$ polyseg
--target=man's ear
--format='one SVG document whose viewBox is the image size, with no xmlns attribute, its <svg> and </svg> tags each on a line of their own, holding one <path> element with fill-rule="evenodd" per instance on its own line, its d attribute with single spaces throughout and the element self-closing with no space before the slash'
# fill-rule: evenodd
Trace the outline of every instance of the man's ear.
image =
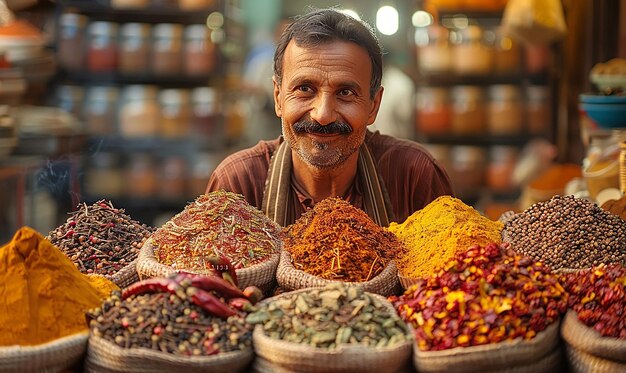
<svg viewBox="0 0 626 373">
<path fill-rule="evenodd" d="M 384 88 L 381 86 L 372 101 L 369 115 L 367 124 L 370 125 L 374 123 L 376 119 L 380 106 L 382 99 Z"/>
<path fill-rule="evenodd" d="M 277 81 L 276 77 L 274 75 L 272 78 L 274 89 L 273 93 L 275 108 L 275 112 L 278 117 L 282 117 L 282 111 L 280 97 L 280 85 Z"/>
</svg>

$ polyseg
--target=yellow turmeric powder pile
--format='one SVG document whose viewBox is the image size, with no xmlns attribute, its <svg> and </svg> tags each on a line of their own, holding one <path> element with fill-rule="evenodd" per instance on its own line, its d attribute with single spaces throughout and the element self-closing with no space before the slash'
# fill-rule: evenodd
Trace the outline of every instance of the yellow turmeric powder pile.
<svg viewBox="0 0 626 373">
<path fill-rule="evenodd" d="M 397 264 L 399 272 L 403 277 L 418 278 L 426 277 L 436 272 L 452 260 L 456 253 L 467 249 L 473 245 L 479 245 L 484 246 L 491 242 L 501 243 L 501 233 L 503 226 L 502 222 L 493 221 L 483 216 L 473 208 L 467 205 L 459 199 L 448 196 L 441 196 L 422 209 L 412 214 L 402 224 L 390 223 L 389 230 L 393 233 L 403 242 L 407 249 L 406 253 L 398 258 Z"/>
<path fill-rule="evenodd" d="M 84 315 L 87 310 L 100 306 L 103 301 L 117 286 L 103 277 L 89 276 L 82 274 L 65 254 L 32 228 L 24 227 L 17 231 L 11 242 L 0 248 L 0 346 L 20 345 L 24 346 L 37 345 L 89 329 Z"/>
</svg>

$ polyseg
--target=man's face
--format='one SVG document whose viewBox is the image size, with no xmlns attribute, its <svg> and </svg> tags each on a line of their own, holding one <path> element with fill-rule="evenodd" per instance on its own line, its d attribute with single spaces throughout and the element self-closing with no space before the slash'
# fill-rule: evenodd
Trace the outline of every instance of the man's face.
<svg viewBox="0 0 626 373">
<path fill-rule="evenodd" d="M 366 50 L 354 43 L 338 41 L 323 44 L 313 48 L 304 48 L 297 46 L 293 40 L 287 46 L 284 57 L 282 82 L 279 86 L 274 79 L 275 113 L 281 118 L 283 135 L 291 148 L 306 163 L 320 169 L 338 166 L 355 153 L 364 140 L 367 126 L 375 121 L 382 94 L 381 88 L 374 99 L 370 99 L 371 62 Z"/>
</svg>

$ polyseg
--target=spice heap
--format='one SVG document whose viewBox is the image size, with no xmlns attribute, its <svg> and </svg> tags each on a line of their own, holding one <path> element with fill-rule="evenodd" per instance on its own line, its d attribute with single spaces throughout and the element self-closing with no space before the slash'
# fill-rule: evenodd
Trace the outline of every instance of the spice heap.
<svg viewBox="0 0 626 373">
<path fill-rule="evenodd" d="M 186 206 L 184 210 L 176 215 L 155 232 L 152 238 L 155 248 L 155 255 L 158 262 L 181 269 L 197 271 L 205 271 L 210 265 L 206 258 L 210 256 L 224 256 L 229 259 L 235 269 L 246 268 L 267 260 L 274 254 L 279 252 L 282 238 L 282 228 L 245 200 L 242 195 L 224 191 L 216 191 L 201 196 Z"/>
<path fill-rule="evenodd" d="M 626 196 L 624 196 L 619 199 L 615 200 L 609 200 L 602 204 L 601 208 L 615 215 L 620 217 L 624 220 L 626 220 Z"/>
<path fill-rule="evenodd" d="M 431 351 L 488 344 L 519 338 L 530 339 L 557 320 L 567 307 L 567 295 L 555 276 L 540 263 L 509 250 L 507 244 L 490 243 L 484 247 L 477 245 L 458 255 L 444 270 L 419 282 L 406 290 L 401 297 L 389 297 L 402 318 L 413 325 L 418 346 L 421 351 Z"/>
<path fill-rule="evenodd" d="M 511 243 L 512 247 L 520 253 L 542 262 L 553 270 L 565 269 L 569 268 L 576 269 L 588 268 L 602 264 L 619 263 L 626 264 L 626 222 L 620 218 L 602 209 L 593 203 L 583 199 L 578 199 L 572 196 L 554 196 L 548 201 L 536 203 L 521 213 L 516 215 L 506 223 L 503 232 L 504 240 Z"/>
<path fill-rule="evenodd" d="M 604 265 L 581 271 L 565 274 L 564 287 L 570 295 L 569 305 L 577 314 L 580 321 L 595 330 L 603 336 L 617 338 L 626 340 L 626 292 L 626 267 L 618 264 L 608 266 Z"/>
<path fill-rule="evenodd" d="M 463 251 L 476 244 L 485 245 L 491 242 L 500 242 L 503 225 L 501 222 L 493 221 L 483 216 L 473 208 L 467 205 L 459 199 L 448 196 L 441 196 L 422 209 L 409 216 L 403 224 L 391 223 L 389 230 L 394 233 L 407 248 L 406 254 L 399 257 L 397 265 L 399 272 L 402 276 L 413 278 L 420 278 L 429 276 L 435 273 L 453 259 L 456 254 Z"/>
<path fill-rule="evenodd" d="M 167 278 L 154 278 L 136 283 L 124 289 L 122 293 L 117 292 L 103 303 L 102 307 L 91 311 L 91 330 L 94 335 L 110 341 L 123 348 L 132 348 L 141 347 L 174 354 L 190 356 L 205 356 L 224 352 L 248 349 L 252 346 L 251 335 L 252 327 L 244 322 L 245 311 L 255 310 L 253 304 L 259 300 L 260 290 L 250 286 L 243 291 L 219 277 L 196 275 L 185 273 L 177 273 Z"/>
<path fill-rule="evenodd" d="M 139 251 L 144 242 L 152 234 L 153 228 L 133 220 L 126 214 L 124 209 L 118 209 L 113 207 L 112 203 L 102 200 L 89 206 L 85 203 L 72 213 L 65 223 L 50 232 L 46 238 L 61 249 L 74 263 L 81 272 L 89 274 L 98 274 L 106 276 L 111 276 L 136 259 Z"/>
<path fill-rule="evenodd" d="M 85 312 L 101 304 L 102 300 L 117 288 L 113 283 L 100 276 L 87 276 L 79 272 L 71 261 L 58 249 L 32 228 L 24 227 L 17 231 L 11 242 L 0 248 L 0 324 L 0 346 L 9 346 L 13 345 L 28 346 L 41 344 L 66 336 L 89 330 L 85 318 Z"/>
<path fill-rule="evenodd" d="M 396 237 L 390 232 L 374 223 L 366 213 L 340 198 L 333 197 L 324 199 L 315 205 L 313 209 L 307 211 L 293 224 L 286 228 L 285 249 L 289 251 L 295 268 L 324 279 L 351 282 L 363 282 L 368 281 L 382 272 L 391 260 L 396 257 L 398 253 L 404 249 Z"/>
<path fill-rule="evenodd" d="M 391 347 L 409 340 L 407 326 L 396 314 L 391 307 L 386 306 L 381 300 L 364 291 L 361 287 L 349 286 L 340 282 L 334 282 L 322 288 L 283 294 L 247 316 L 246 321 L 251 324 L 262 324 L 264 333 L 270 338 L 322 348 L 331 349 L 344 344 L 353 344 L 374 347 Z"/>
</svg>

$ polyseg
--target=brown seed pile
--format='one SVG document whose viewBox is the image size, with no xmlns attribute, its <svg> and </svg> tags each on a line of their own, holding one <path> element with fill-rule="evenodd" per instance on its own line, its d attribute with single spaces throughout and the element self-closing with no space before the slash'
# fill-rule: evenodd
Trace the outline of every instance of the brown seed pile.
<svg viewBox="0 0 626 373">
<path fill-rule="evenodd" d="M 242 316 L 237 315 L 224 319 L 210 314 L 188 300 L 170 293 L 151 293 L 132 296 L 122 301 L 119 291 L 115 293 L 103 303 L 102 307 L 91 311 L 89 315 L 92 319 L 90 323 L 91 333 L 114 343 L 123 348 L 134 348 L 141 347 L 172 354 L 190 356 L 205 356 L 214 354 L 251 348 L 252 326 L 246 324 Z"/>
<path fill-rule="evenodd" d="M 519 252 L 545 264 L 553 270 L 566 269 L 582 269 L 602 264 L 621 263 L 626 263 L 626 222 L 619 217 L 607 212 L 591 202 L 571 196 L 555 196 L 548 201 L 536 203 L 523 212 L 516 215 L 506 223 L 503 232 L 504 241 L 510 242 L 513 249 Z"/>
<path fill-rule="evenodd" d="M 153 232 L 154 228 L 133 220 L 126 214 L 124 209 L 115 208 L 110 201 L 101 200 L 91 205 L 83 203 L 76 211 L 72 212 L 66 222 L 50 232 L 46 238 L 66 254 L 82 273 L 111 276 L 136 259 L 139 251 L 144 242 Z"/>
<path fill-rule="evenodd" d="M 610 212 L 615 215 L 619 216 L 626 221 L 626 196 L 616 200 L 609 200 L 600 206 L 605 210 Z"/>
</svg>

